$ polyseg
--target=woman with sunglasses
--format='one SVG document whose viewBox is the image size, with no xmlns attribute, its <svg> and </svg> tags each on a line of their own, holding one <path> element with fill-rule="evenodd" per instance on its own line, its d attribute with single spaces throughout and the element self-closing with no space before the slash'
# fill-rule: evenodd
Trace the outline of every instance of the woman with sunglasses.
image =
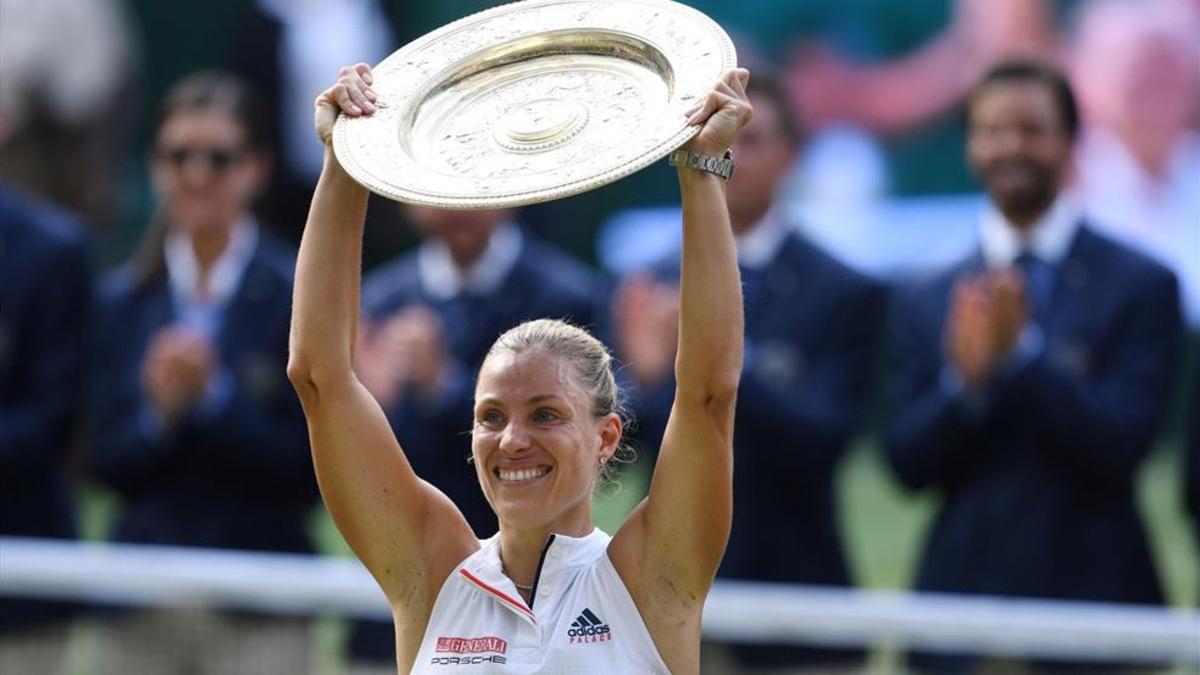
<svg viewBox="0 0 1200 675">
<path fill-rule="evenodd" d="M 106 281 L 100 303 L 92 471 L 119 493 L 123 505 L 113 536 L 117 541 L 233 549 L 291 552 L 311 552 L 304 522 L 317 498 L 301 412 L 284 374 L 294 253 L 265 233 L 249 210 L 270 171 L 264 115 L 251 90 L 229 75 L 211 72 L 189 76 L 170 89 L 155 122 L 148 161 L 157 211 L 134 258 Z M 305 620 L 202 611 L 184 613 L 150 610 L 106 620 L 98 646 L 99 673 L 260 672 L 264 664 L 279 664 L 278 672 L 305 672 L 309 669 L 308 626 Z"/>
<path fill-rule="evenodd" d="M 698 673 L 701 611 L 730 532 L 733 408 L 741 369 L 743 322 L 739 278 L 722 177 L 695 168 L 679 168 L 683 208 L 683 252 L 676 398 L 647 497 L 612 538 L 595 528 L 590 513 L 592 491 L 622 439 L 621 405 L 607 350 L 584 330 L 547 318 L 519 325 L 497 338 L 477 375 L 472 433 L 472 455 L 477 478 L 500 523 L 498 535 L 479 542 L 454 503 L 413 472 L 381 409 L 351 367 L 359 309 L 361 244 L 367 193 L 346 174 L 328 145 L 336 116 L 372 114 L 376 98 L 368 65 L 342 69 L 338 82 L 316 100 L 316 131 L 328 148 L 298 258 L 289 372 L 306 412 L 317 475 L 327 507 L 343 534 L 383 589 L 392 607 L 400 672 Z M 750 116 L 745 70 L 730 70 L 689 117 L 701 130 L 685 149 L 720 158 Z"/>
</svg>

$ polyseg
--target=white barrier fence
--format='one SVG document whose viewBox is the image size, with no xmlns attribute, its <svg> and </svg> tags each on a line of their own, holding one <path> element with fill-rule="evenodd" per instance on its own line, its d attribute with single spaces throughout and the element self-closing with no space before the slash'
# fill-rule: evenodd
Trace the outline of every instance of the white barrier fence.
<svg viewBox="0 0 1200 675">
<path fill-rule="evenodd" d="M 1002 655 L 1171 664 L 1200 664 L 1200 612 L 1106 604 L 890 592 L 744 582 L 719 581 L 705 604 L 704 637 L 734 641 L 856 646 L 883 645 L 939 651 L 963 651 Z M 387 619 L 391 617 L 381 592 L 361 564 L 351 559 L 0 537 L 0 595 L 79 600 L 142 606 L 218 606 L 283 614 L 332 615 Z"/>
</svg>

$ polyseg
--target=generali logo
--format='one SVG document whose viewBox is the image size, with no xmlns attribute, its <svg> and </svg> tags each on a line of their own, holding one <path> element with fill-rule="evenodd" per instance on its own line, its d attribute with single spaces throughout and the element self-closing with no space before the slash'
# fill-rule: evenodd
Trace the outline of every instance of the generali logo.
<svg viewBox="0 0 1200 675">
<path fill-rule="evenodd" d="M 468 638 L 458 637 L 438 637 L 435 650 L 440 653 L 475 654 L 490 652 L 507 653 L 507 642 L 499 637 L 489 636 L 487 637 Z"/>
</svg>

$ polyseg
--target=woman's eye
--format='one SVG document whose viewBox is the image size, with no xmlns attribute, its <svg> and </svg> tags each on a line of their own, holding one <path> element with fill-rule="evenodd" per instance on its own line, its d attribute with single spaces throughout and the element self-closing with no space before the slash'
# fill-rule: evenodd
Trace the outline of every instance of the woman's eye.
<svg viewBox="0 0 1200 675">
<path fill-rule="evenodd" d="M 545 409 L 540 409 L 534 413 L 534 420 L 540 422 L 548 422 L 557 420 L 559 418 L 557 414 L 552 411 Z"/>
<path fill-rule="evenodd" d="M 503 416 L 497 411 L 492 410 L 485 412 L 479 417 L 479 421 L 483 424 L 490 426 L 494 426 L 503 422 Z"/>
</svg>

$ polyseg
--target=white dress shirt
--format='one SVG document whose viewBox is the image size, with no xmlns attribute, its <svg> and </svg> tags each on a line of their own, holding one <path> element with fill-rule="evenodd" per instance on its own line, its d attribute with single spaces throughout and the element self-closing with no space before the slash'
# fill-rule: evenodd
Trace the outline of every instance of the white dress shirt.
<svg viewBox="0 0 1200 675">
<path fill-rule="evenodd" d="M 440 300 L 448 300 L 465 291 L 478 296 L 489 295 L 498 289 L 515 265 L 522 249 L 523 235 L 515 224 L 508 222 L 497 227 L 480 257 L 468 269 L 461 269 L 455 264 L 445 243 L 434 237 L 426 239 L 419 248 L 417 262 L 419 275 L 422 286 L 431 297 Z"/>
<path fill-rule="evenodd" d="M 1074 198 L 1065 194 L 1061 194 L 1048 210 L 1032 225 L 1023 230 L 1012 224 L 989 202 L 980 219 L 980 242 L 984 259 L 988 267 L 1007 267 L 1013 265 L 1020 253 L 1029 252 L 1050 266 L 1057 266 L 1066 255 L 1080 225 L 1082 213 Z"/>
</svg>

